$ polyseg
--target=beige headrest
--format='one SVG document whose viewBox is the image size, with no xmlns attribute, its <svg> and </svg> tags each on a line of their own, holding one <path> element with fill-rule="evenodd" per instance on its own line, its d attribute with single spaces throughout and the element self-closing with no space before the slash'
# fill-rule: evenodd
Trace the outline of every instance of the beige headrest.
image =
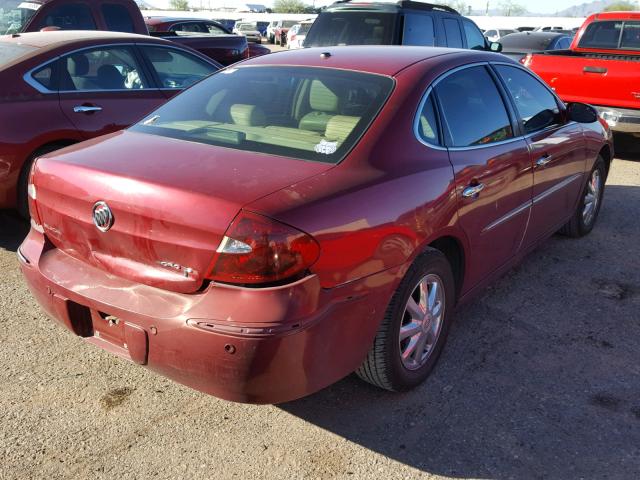
<svg viewBox="0 0 640 480">
<path fill-rule="evenodd" d="M 343 142 L 353 130 L 362 117 L 351 116 L 335 115 L 328 121 L 325 132 L 325 137 L 329 140 Z"/>
<path fill-rule="evenodd" d="M 230 109 L 230 114 L 233 121 L 236 125 L 251 126 L 264 126 L 266 123 L 266 118 L 263 110 L 254 105 L 242 104 L 233 104 Z"/>
</svg>

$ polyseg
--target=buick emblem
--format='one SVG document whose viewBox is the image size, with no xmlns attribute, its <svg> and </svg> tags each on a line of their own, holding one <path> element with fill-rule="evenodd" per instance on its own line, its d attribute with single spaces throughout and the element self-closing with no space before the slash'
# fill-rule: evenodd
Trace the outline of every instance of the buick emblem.
<svg viewBox="0 0 640 480">
<path fill-rule="evenodd" d="M 93 221 L 95 225 L 100 231 L 105 232 L 109 230 L 113 224 L 114 218 L 111 210 L 105 202 L 101 201 L 96 203 L 93 207 Z"/>
</svg>

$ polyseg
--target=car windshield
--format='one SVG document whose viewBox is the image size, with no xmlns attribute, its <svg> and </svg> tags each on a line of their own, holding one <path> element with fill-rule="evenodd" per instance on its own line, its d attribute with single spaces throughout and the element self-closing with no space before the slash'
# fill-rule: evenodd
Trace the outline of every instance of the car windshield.
<svg viewBox="0 0 640 480">
<path fill-rule="evenodd" d="M 257 28 L 253 25 L 251 24 L 241 24 L 237 27 L 239 31 L 255 31 L 256 29 Z"/>
<path fill-rule="evenodd" d="M 392 13 L 387 13 L 367 11 L 363 12 L 349 11 L 340 11 L 323 13 L 319 15 L 307 36 L 305 46 L 367 45 L 389 45 L 393 43 L 396 15 Z"/>
<path fill-rule="evenodd" d="M 37 3 L 26 2 L 18 0 L 0 0 L 0 35 L 7 35 L 22 32 L 25 26 L 41 5 Z"/>
<path fill-rule="evenodd" d="M 332 163 L 338 163 L 357 142 L 373 120 L 390 94 L 394 84 L 392 79 L 385 76 L 325 68 L 272 66 L 248 66 L 224 70 L 199 83 L 176 97 L 130 129 L 134 131 L 242 150 L 280 155 L 294 158 Z"/>
</svg>

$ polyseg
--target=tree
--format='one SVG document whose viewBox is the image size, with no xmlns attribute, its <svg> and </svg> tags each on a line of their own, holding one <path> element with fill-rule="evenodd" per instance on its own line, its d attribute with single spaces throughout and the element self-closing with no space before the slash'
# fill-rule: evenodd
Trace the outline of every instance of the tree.
<svg viewBox="0 0 640 480">
<path fill-rule="evenodd" d="M 527 12 L 526 8 L 512 0 L 503 0 L 499 5 L 502 11 L 503 15 L 508 16 L 518 16 Z"/>
<path fill-rule="evenodd" d="M 447 0 L 443 2 L 443 4 L 452 8 L 464 15 L 467 11 L 468 8 L 467 3 L 465 0 Z"/>
<path fill-rule="evenodd" d="M 172 10 L 181 11 L 185 11 L 189 10 L 189 5 L 188 0 L 170 0 L 170 6 Z"/>
<path fill-rule="evenodd" d="M 275 0 L 273 7 L 273 11 L 276 13 L 305 13 L 305 9 L 308 7 L 300 0 Z"/>
<path fill-rule="evenodd" d="M 617 1 L 613 3 L 608 5 L 603 11 L 633 11 L 638 10 L 638 6 L 635 3 L 623 0 L 621 1 Z"/>
</svg>

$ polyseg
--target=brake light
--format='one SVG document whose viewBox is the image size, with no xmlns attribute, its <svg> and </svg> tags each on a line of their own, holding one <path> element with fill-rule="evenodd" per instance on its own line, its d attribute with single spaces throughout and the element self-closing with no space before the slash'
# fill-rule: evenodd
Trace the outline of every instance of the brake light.
<svg viewBox="0 0 640 480">
<path fill-rule="evenodd" d="M 242 211 L 229 227 L 218 249 L 208 278 L 215 281 L 238 284 L 263 284 L 277 282 L 301 275 L 319 258 L 320 247 L 314 238 L 304 232 L 261 215 Z"/>
<path fill-rule="evenodd" d="M 42 223 L 39 216 L 36 203 L 37 197 L 37 191 L 34 183 L 35 169 L 38 158 L 36 158 L 33 163 L 30 170 L 28 178 L 27 193 L 27 198 L 29 211 L 32 222 L 32 226 L 35 222 L 34 228 L 39 231 L 38 227 L 42 228 L 41 225 Z"/>
<path fill-rule="evenodd" d="M 523 57 L 520 59 L 520 63 L 526 67 L 529 68 L 532 60 L 532 54 L 527 54 L 527 55 Z"/>
</svg>

